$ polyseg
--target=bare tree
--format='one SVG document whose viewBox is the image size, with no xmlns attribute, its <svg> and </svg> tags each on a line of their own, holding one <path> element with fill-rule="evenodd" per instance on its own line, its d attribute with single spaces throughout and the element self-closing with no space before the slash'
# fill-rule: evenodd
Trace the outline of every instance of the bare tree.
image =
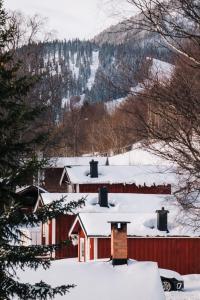
<svg viewBox="0 0 200 300">
<path fill-rule="evenodd" d="M 138 136 L 144 143 L 148 150 L 169 161 L 176 166 L 177 175 L 180 179 L 175 190 L 174 194 L 183 212 L 181 216 L 181 221 L 195 228 L 200 227 L 200 207 L 199 203 L 200 195 L 200 107 L 200 6 L 199 1 L 193 0 L 128 0 L 126 1 L 139 11 L 138 15 L 121 23 L 121 30 L 135 34 L 142 34 L 146 32 L 155 33 L 161 42 L 175 53 L 175 67 L 173 75 L 169 80 L 162 82 L 157 78 L 147 80 L 145 85 L 143 91 L 132 97 L 131 101 L 122 108 L 128 114 L 135 116 L 137 119 L 137 126 L 132 127 L 133 136 Z"/>
<path fill-rule="evenodd" d="M 191 226 L 200 226 L 200 209 L 199 205 L 200 183 L 200 89 L 200 68 L 194 68 L 180 60 L 177 64 L 173 76 L 170 81 L 164 83 L 157 80 L 146 86 L 145 90 L 136 96 L 137 101 L 146 107 L 147 114 L 144 114 L 140 106 L 133 114 L 138 118 L 138 126 L 132 129 L 134 134 L 138 135 L 148 150 L 169 161 L 174 165 L 179 179 L 174 194 L 184 212 L 187 211 L 187 220 Z M 133 113 L 130 109 L 126 113 Z M 182 219 L 186 223 L 186 218 Z"/>
<path fill-rule="evenodd" d="M 47 30 L 46 25 L 48 21 L 47 18 L 43 17 L 39 14 L 35 14 L 31 16 L 26 15 L 19 11 L 10 11 L 8 14 L 9 26 L 14 29 L 13 30 L 13 36 L 12 41 L 9 41 L 8 46 L 9 50 L 14 50 L 25 45 L 29 45 L 33 43 L 38 43 L 36 42 L 42 41 L 44 42 L 52 39 L 55 38 L 55 31 L 51 30 L 51 31 Z"/>
<path fill-rule="evenodd" d="M 200 60 L 198 54 L 200 47 L 200 5 L 198 0 L 127 0 L 128 3 L 133 5 L 134 9 L 136 8 L 139 13 L 137 17 L 131 18 L 123 23 L 122 30 L 125 31 L 132 31 L 136 34 L 142 31 L 145 31 L 157 33 L 162 38 L 166 45 L 173 49 L 177 53 L 190 60 L 196 67 L 200 67 Z"/>
</svg>

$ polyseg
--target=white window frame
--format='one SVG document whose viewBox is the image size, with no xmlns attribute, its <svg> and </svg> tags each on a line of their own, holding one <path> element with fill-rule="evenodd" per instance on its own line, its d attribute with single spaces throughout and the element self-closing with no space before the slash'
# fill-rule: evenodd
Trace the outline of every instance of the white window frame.
<svg viewBox="0 0 200 300">
<path fill-rule="evenodd" d="M 80 241 L 80 247 L 79 251 L 80 261 L 83 262 L 85 261 L 85 238 L 82 238 L 81 236 Z"/>
</svg>

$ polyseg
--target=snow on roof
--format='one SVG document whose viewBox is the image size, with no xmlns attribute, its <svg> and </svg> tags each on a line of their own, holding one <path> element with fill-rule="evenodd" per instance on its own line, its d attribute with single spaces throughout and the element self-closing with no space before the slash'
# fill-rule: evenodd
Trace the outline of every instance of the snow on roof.
<svg viewBox="0 0 200 300">
<path fill-rule="evenodd" d="M 127 224 L 127 232 L 128 236 L 158 237 L 161 236 L 167 237 L 174 236 L 187 236 L 200 237 L 200 230 L 193 232 L 190 228 L 184 227 L 180 225 L 176 222 L 175 216 L 173 211 L 171 211 L 168 218 L 169 220 L 168 224 L 168 228 L 169 232 L 161 231 L 157 229 L 156 212 L 148 213 L 94 213 L 80 213 L 78 217 L 82 225 L 87 236 L 98 237 L 109 237 L 111 234 L 111 226 L 109 222 L 130 222 L 130 224 Z"/>
<path fill-rule="evenodd" d="M 28 186 L 17 187 L 16 192 L 19 193 L 27 190 L 32 188 L 35 189 L 39 189 L 39 192 L 42 193 L 46 193 L 47 192 L 44 188 L 36 186 L 37 185 L 26 185 Z"/>
<path fill-rule="evenodd" d="M 107 236 L 110 235 L 110 227 L 107 222 L 114 220 L 120 221 L 119 220 L 123 219 L 131 222 L 130 227 L 130 235 L 147 236 L 175 236 L 173 235 L 182 236 L 200 236 L 200 230 L 195 232 L 190 228 L 180 225 L 178 220 L 179 212 L 179 208 L 173 196 L 165 195 L 132 194 L 116 193 L 108 193 L 108 199 L 109 207 L 107 208 L 98 206 L 98 193 L 42 193 L 41 196 L 44 204 L 49 204 L 55 200 L 65 199 L 65 203 L 69 203 L 71 201 L 77 201 L 81 199 L 85 199 L 85 206 L 76 209 L 73 213 L 79 213 L 84 224 L 85 221 L 92 225 L 91 230 L 89 227 L 87 234 L 103 235 Z M 168 218 L 168 224 L 169 234 L 156 230 L 156 220 L 157 216 L 155 211 L 160 209 L 164 206 L 169 211 Z"/>
<path fill-rule="evenodd" d="M 107 157 L 99 157 L 95 156 L 95 157 L 92 156 L 88 157 L 85 156 L 81 157 L 52 157 L 49 161 L 49 166 L 58 168 L 62 168 L 66 166 L 80 166 L 89 165 L 89 163 L 92 159 L 98 161 L 99 163 L 99 165 L 105 165 L 106 163 Z"/>
<path fill-rule="evenodd" d="M 42 193 L 41 197 L 45 205 L 49 204 L 55 200 L 59 200 L 63 198 L 65 199 L 65 203 L 69 203 L 71 201 L 77 201 L 83 198 L 85 199 L 85 206 L 77 211 L 80 212 L 107 212 L 108 210 L 112 212 L 139 212 L 137 213 L 146 212 L 153 212 L 157 209 L 159 209 L 163 206 L 167 206 L 169 209 L 170 203 L 173 205 L 173 201 L 169 195 L 160 195 L 156 194 L 156 195 L 125 193 L 108 193 L 108 202 L 110 206 L 109 208 L 103 208 L 98 205 L 98 194 L 96 193 Z"/>
<path fill-rule="evenodd" d="M 75 288 L 71 289 L 69 293 L 65 296 L 56 295 L 55 300 L 67 299 L 72 300 L 82 299 L 86 300 L 119 300 L 123 299 L 130 300 L 134 299 L 147 300 L 164 300 L 165 298 L 161 283 L 160 277 L 157 264 L 153 262 L 137 262 L 130 260 L 127 265 L 117 266 L 113 268 L 111 262 L 102 261 L 97 261 L 81 263 L 73 259 L 65 259 L 61 260 L 53 261 L 49 269 L 45 270 L 40 267 L 37 271 L 26 268 L 25 271 L 19 270 L 17 272 L 21 282 L 25 282 L 34 283 L 38 282 L 42 280 L 53 286 L 71 284 L 76 284 Z"/>
<path fill-rule="evenodd" d="M 99 175 L 98 178 L 90 178 L 90 171 L 89 166 L 75 166 L 71 168 L 65 168 L 69 179 L 71 183 L 78 184 L 84 184 L 91 183 L 89 184 L 102 183 L 107 183 L 111 184 L 118 183 L 142 185 L 147 184 L 145 185 L 150 186 L 154 184 L 158 185 L 169 184 L 173 184 L 176 179 L 175 173 L 173 173 L 171 169 L 165 166 L 145 165 L 137 166 L 139 165 L 129 166 L 107 166 L 99 166 L 98 171 Z"/>
</svg>

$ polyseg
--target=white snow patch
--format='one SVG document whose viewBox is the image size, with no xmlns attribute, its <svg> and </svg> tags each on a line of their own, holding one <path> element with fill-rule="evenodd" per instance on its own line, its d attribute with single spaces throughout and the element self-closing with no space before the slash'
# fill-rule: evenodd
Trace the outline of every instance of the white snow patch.
<svg viewBox="0 0 200 300">
<path fill-rule="evenodd" d="M 152 60 L 152 64 L 151 68 L 150 73 L 153 78 L 158 80 L 158 81 L 162 82 L 166 81 L 170 79 L 173 73 L 175 66 L 169 63 L 153 58 Z"/>
<path fill-rule="evenodd" d="M 170 165 L 169 161 L 163 159 L 152 153 L 148 151 L 143 147 L 142 147 L 140 143 L 137 143 L 132 146 L 132 150 L 116 155 L 109 157 L 109 164 L 112 165 L 160 165 Z"/>
<path fill-rule="evenodd" d="M 77 53 L 74 53 L 73 60 L 72 62 L 72 56 L 69 62 L 70 68 L 70 69 L 72 72 L 73 76 L 77 79 L 79 75 L 79 69 L 76 65 L 77 57 Z"/>
<path fill-rule="evenodd" d="M 22 282 L 27 282 L 27 278 L 30 283 L 38 282 L 42 280 L 53 286 L 67 284 L 74 284 L 77 286 L 69 292 L 66 296 L 56 296 L 56 300 L 64 299 L 75 300 L 79 299 L 90 300 L 119 300 L 123 299 L 130 300 L 134 299 L 147 300 L 164 300 L 165 298 L 161 283 L 157 264 L 153 262 L 141 262 L 129 261 L 128 265 L 119 266 L 113 267 L 111 262 L 103 261 L 98 261 L 83 263 L 78 262 L 73 259 L 66 259 L 52 262 L 52 266 L 46 271 L 40 268 L 36 272 L 33 270 L 18 271 L 17 274 Z"/>
<path fill-rule="evenodd" d="M 90 91 L 93 85 L 95 80 L 95 76 L 97 71 L 99 67 L 99 51 L 93 51 L 92 56 L 92 63 L 90 67 L 91 69 L 91 74 L 89 80 L 88 78 L 87 87 Z"/>
<path fill-rule="evenodd" d="M 61 104 L 61 108 L 66 109 L 70 109 L 70 99 L 68 98 L 63 98 Z"/>
<path fill-rule="evenodd" d="M 110 101 L 106 102 L 105 105 L 107 112 L 110 114 L 114 113 L 117 108 L 120 107 L 121 104 L 125 102 L 127 98 L 126 97 L 124 98 L 120 98 Z"/>
</svg>

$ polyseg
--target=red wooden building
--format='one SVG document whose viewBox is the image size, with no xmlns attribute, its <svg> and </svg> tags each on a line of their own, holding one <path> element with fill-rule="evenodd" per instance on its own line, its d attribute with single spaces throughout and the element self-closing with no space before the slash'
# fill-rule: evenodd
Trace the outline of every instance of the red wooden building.
<svg viewBox="0 0 200 300">
<path fill-rule="evenodd" d="M 60 185 L 60 179 L 62 175 L 64 167 L 83 166 L 88 165 L 91 160 L 94 159 L 94 157 L 54 157 L 49 160 L 48 166 L 41 171 L 41 185 L 48 191 L 53 193 L 58 192 L 67 192 L 67 189 L 66 185 Z M 95 157 L 96 160 L 98 161 L 99 165 L 105 165 L 106 163 L 106 157 Z"/>
<path fill-rule="evenodd" d="M 65 167 L 60 180 L 60 184 L 63 189 L 65 188 L 67 192 L 74 193 L 97 193 L 100 187 L 106 187 L 110 193 L 132 193 L 155 194 L 171 194 L 171 186 L 176 180 L 174 173 L 166 171 L 166 166 L 145 165 L 125 166 L 114 166 L 106 165 L 98 167 L 98 162 L 93 160 L 92 160 L 88 166 L 81 166 Z"/>
<path fill-rule="evenodd" d="M 155 215 L 155 210 L 162 207 L 163 205 L 166 206 L 168 202 L 168 195 L 158 195 L 136 194 L 122 194 L 112 193 L 107 194 L 107 197 L 102 201 L 100 194 L 90 193 L 91 194 L 83 193 L 43 193 L 40 197 L 43 204 L 48 204 L 55 200 L 59 200 L 64 197 L 66 202 L 77 201 L 81 199 L 85 199 L 85 206 L 75 211 L 75 214 L 82 212 L 91 212 L 91 214 L 94 212 L 103 213 L 108 212 L 112 213 L 121 212 L 131 212 L 135 213 L 140 212 L 151 212 L 153 218 Z M 65 215 L 48 222 L 47 224 L 43 224 L 41 232 L 42 236 L 43 244 L 58 244 L 64 241 L 69 238 L 69 231 L 77 215 Z M 72 244 L 64 245 L 54 253 L 54 258 L 58 259 L 62 258 L 77 257 L 78 255 L 78 246 L 74 246 Z M 105 251 L 107 249 L 105 246 Z M 150 223 L 150 225 L 154 225 Z"/>
<path fill-rule="evenodd" d="M 164 231 L 160 231 L 156 228 L 153 228 L 148 215 L 143 213 L 141 217 L 134 213 L 130 214 L 123 213 L 119 214 L 109 213 L 80 213 L 74 222 L 70 230 L 69 235 L 76 234 L 78 235 L 78 257 L 79 261 L 85 261 L 103 258 L 111 258 L 111 230 L 109 222 L 131 222 L 128 224 L 127 243 L 127 257 L 123 257 L 126 259 L 129 258 L 141 261 L 154 261 L 158 262 L 159 267 L 162 268 L 174 270 L 182 274 L 189 274 L 200 273 L 200 260 L 199 256 L 200 250 L 200 233 L 195 236 L 186 236 L 184 232 L 180 233 L 180 228 L 175 228 L 168 232 Z M 144 224 L 148 225 L 148 220 L 150 228 L 145 228 Z M 125 243 L 124 241 L 121 245 L 122 251 Z M 121 243 L 118 240 L 118 245 Z"/>
</svg>

